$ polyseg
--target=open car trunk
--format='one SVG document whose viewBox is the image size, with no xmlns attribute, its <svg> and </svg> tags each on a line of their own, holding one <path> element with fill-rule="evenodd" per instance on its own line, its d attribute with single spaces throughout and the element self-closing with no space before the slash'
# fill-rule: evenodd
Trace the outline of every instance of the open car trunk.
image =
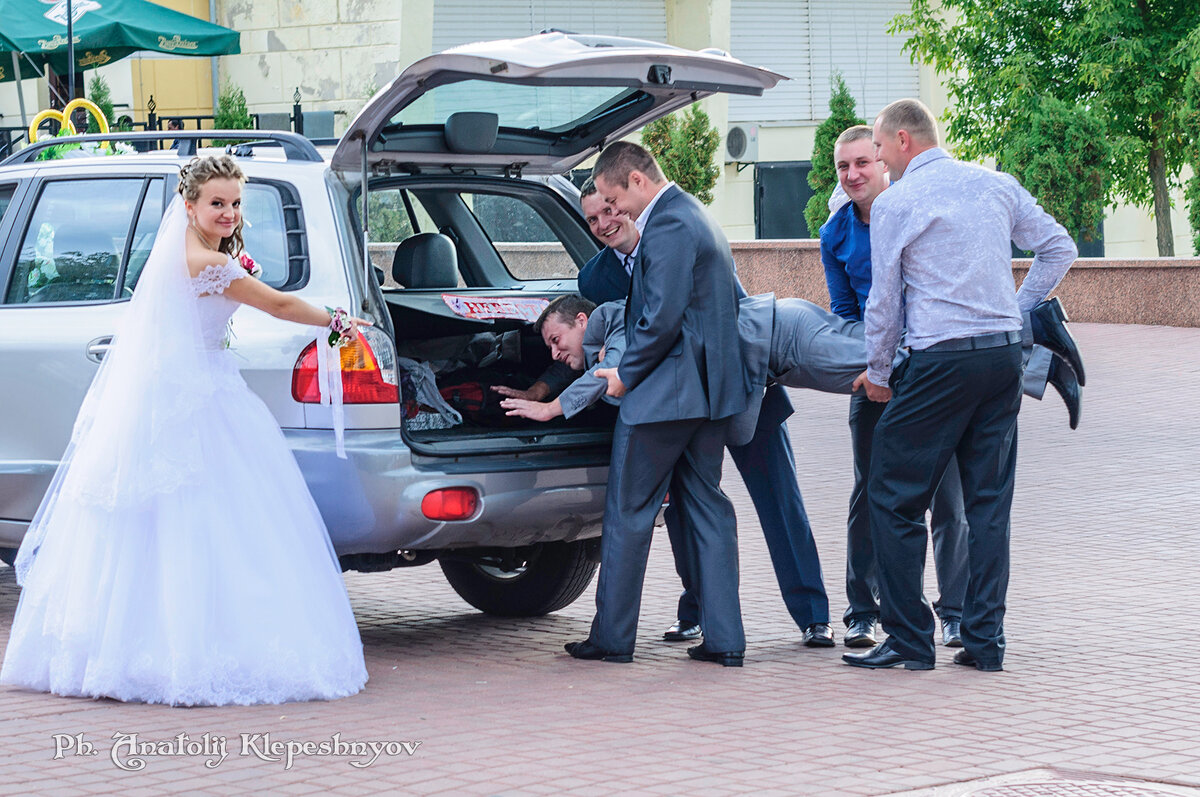
<svg viewBox="0 0 1200 797">
<path fill-rule="evenodd" d="M 510 301 L 517 302 L 535 319 L 535 309 L 556 295 L 498 289 L 384 290 L 395 331 L 401 378 L 402 425 L 405 442 L 418 454 L 441 457 L 523 453 L 568 449 L 580 455 L 589 452 L 607 456 L 617 408 L 602 402 L 569 420 L 560 417 L 546 423 L 508 416 L 500 404 L 503 397 L 491 389 L 493 384 L 528 389 L 552 363 L 547 348 L 527 320 L 512 318 L 487 319 L 464 317 L 464 305 L 491 307 Z"/>
</svg>

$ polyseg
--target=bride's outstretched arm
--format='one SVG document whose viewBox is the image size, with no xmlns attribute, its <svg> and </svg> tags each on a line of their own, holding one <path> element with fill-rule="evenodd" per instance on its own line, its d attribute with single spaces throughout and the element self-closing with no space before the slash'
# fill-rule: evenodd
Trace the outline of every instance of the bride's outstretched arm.
<svg viewBox="0 0 1200 797">
<path fill-rule="evenodd" d="M 331 314 L 325 309 L 311 304 L 292 294 L 277 290 L 254 278 L 235 279 L 224 291 L 225 296 L 258 309 L 280 319 L 313 326 L 330 326 Z M 356 329 L 359 325 L 371 326 L 371 322 L 362 319 L 350 317 Z"/>
</svg>

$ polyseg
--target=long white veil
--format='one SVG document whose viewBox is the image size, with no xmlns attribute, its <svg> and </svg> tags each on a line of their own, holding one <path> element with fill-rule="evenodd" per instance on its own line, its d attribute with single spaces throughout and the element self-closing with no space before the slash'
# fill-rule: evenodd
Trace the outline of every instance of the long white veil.
<svg viewBox="0 0 1200 797">
<path fill-rule="evenodd" d="M 47 534 L 55 533 L 55 508 L 60 501 L 91 505 L 103 511 L 139 510 L 157 495 L 177 490 L 195 477 L 201 466 L 201 431 L 192 420 L 196 410 L 212 399 L 215 388 L 213 367 L 203 347 L 199 315 L 186 264 L 185 239 L 188 217 L 181 197 L 176 197 L 165 212 L 153 248 L 113 341 L 83 401 L 69 443 L 50 486 L 22 542 L 15 564 L 18 583 L 23 583 Z"/>
</svg>

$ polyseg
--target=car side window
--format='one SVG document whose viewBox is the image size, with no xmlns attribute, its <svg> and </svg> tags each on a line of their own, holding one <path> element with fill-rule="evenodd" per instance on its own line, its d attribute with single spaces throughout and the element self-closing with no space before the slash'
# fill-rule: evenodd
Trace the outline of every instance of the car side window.
<svg viewBox="0 0 1200 797">
<path fill-rule="evenodd" d="M 519 280 L 575 278 L 578 272 L 577 265 L 558 238 L 535 207 L 520 198 L 506 195 L 481 193 L 463 193 L 462 197 L 491 241 L 509 273 Z"/>
<path fill-rule="evenodd" d="M 297 236 L 295 220 L 289 221 L 285 207 L 285 189 L 273 183 L 250 182 L 244 185 L 242 208 L 244 223 L 243 234 L 245 250 L 263 269 L 261 280 L 274 287 L 282 287 L 296 281 L 298 264 L 301 272 L 306 265 L 306 254 L 303 248 L 303 228 L 301 223 Z M 298 257 L 305 262 L 297 264 Z"/>
<path fill-rule="evenodd" d="M 160 177 L 149 182 L 141 207 L 131 243 L 122 292 L 123 296 L 131 296 L 145 264 L 148 259 L 164 212 L 163 203 L 163 181 Z"/>
<path fill-rule="evenodd" d="M 17 264 L 5 297 L 7 304 L 30 304 L 113 300 L 117 295 L 121 261 L 131 224 L 143 194 L 144 178 L 104 178 L 89 180 L 61 180 L 47 182 L 43 187 L 21 242 Z"/>
<path fill-rule="evenodd" d="M 16 185 L 0 185 L 0 221 L 2 221 L 8 209 L 15 191 Z"/>
</svg>

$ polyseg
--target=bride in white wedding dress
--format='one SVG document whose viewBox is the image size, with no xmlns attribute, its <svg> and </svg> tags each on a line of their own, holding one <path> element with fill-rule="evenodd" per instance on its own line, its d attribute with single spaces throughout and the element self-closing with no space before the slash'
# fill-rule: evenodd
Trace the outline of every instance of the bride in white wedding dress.
<svg viewBox="0 0 1200 797">
<path fill-rule="evenodd" d="M 280 318 L 352 335 L 361 321 L 321 309 L 254 279 L 240 259 L 242 172 L 231 157 L 196 158 L 181 171 L 180 194 L 169 207 L 119 333 L 84 400 L 67 451 L 22 544 L 15 567 L 22 590 L 0 674 L 0 682 L 57 694 L 179 705 L 251 704 L 338 698 L 360 692 L 367 679 L 361 642 L 338 563 L 321 517 L 273 415 L 244 382 L 225 343 L 227 321 L 242 302 Z"/>
</svg>

